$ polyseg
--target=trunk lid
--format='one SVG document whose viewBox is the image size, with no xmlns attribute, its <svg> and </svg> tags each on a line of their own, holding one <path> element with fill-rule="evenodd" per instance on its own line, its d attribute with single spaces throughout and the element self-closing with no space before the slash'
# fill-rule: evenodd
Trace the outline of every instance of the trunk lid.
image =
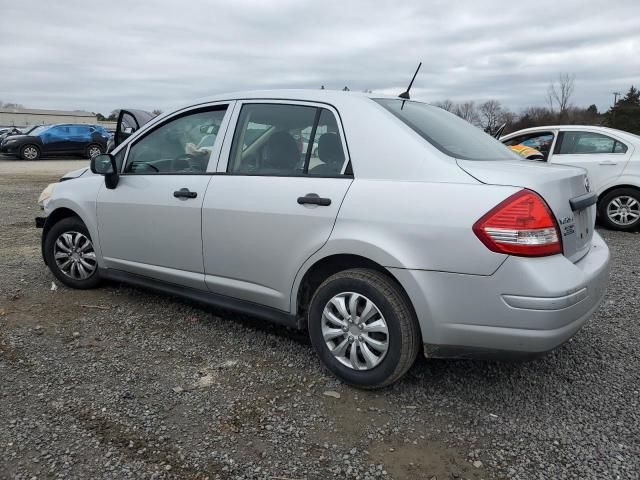
<svg viewBox="0 0 640 480">
<path fill-rule="evenodd" d="M 556 218 L 560 231 L 564 255 L 573 262 L 576 262 L 589 252 L 595 224 L 596 208 L 595 203 L 583 207 L 584 199 L 589 196 L 588 184 L 586 171 L 579 168 L 524 160 L 490 161 L 457 160 L 459 167 L 482 183 L 526 188 L 536 192 L 545 200 Z"/>
</svg>

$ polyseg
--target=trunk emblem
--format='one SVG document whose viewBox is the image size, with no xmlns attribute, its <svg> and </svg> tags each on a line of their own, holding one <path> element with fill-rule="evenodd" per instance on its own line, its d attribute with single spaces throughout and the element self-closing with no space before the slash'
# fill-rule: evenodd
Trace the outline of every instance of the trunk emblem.
<svg viewBox="0 0 640 480">
<path fill-rule="evenodd" d="M 590 192 L 590 182 L 588 177 L 585 177 L 584 185 L 585 185 L 586 192 Z"/>
</svg>

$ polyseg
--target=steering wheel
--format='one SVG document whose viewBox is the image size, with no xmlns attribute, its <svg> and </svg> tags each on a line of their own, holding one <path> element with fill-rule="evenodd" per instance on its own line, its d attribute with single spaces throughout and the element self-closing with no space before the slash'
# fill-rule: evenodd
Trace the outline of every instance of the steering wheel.
<svg viewBox="0 0 640 480">
<path fill-rule="evenodd" d="M 177 172 L 177 171 L 184 172 L 203 172 L 204 170 L 201 160 L 202 156 L 195 155 L 191 154 L 183 154 L 174 158 L 171 165 L 172 171 Z M 181 165 L 182 162 L 187 162 L 188 166 L 187 168 L 184 168 L 184 164 Z"/>
</svg>

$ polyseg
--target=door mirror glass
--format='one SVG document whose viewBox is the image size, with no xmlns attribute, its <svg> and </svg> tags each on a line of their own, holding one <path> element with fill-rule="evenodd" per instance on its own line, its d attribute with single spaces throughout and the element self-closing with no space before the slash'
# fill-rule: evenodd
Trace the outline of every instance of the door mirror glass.
<svg viewBox="0 0 640 480">
<path fill-rule="evenodd" d="M 116 165 L 115 158 L 110 154 L 101 154 L 96 156 L 91 159 L 90 167 L 92 172 L 97 174 L 104 175 L 111 174 L 116 172 Z"/>
</svg>

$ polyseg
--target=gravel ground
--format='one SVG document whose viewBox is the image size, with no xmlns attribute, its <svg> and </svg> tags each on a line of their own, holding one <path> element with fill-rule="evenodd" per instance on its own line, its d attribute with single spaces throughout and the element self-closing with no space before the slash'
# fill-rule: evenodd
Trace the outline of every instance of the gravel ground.
<svg viewBox="0 0 640 480">
<path fill-rule="evenodd" d="M 73 159 L 69 159 L 58 157 L 44 158 L 38 161 L 24 161 L 0 154 L 0 176 L 13 175 L 42 175 L 48 177 L 52 177 L 55 181 L 64 173 L 84 167 L 88 165 L 88 160 L 79 158 Z"/>
<path fill-rule="evenodd" d="M 24 166 L 10 174 L 0 160 L 0 418 L 0 478 L 97 478 L 324 479 L 328 478 L 465 479 L 640 479 L 640 376 L 638 308 L 640 260 L 637 235 L 601 231 L 613 251 L 611 286 L 601 309 L 570 343 L 542 359 L 524 363 L 419 360 L 404 381 L 382 392 L 361 392 L 340 384 L 321 368 L 305 336 L 243 317 L 119 285 L 109 285 L 93 291 L 74 291 L 59 285 L 52 291 L 53 278 L 39 258 L 39 232 L 32 227 L 38 192 L 63 172 L 44 173 L 37 163 L 15 162 Z M 83 163 L 75 160 L 67 170 L 81 167 Z"/>
</svg>

